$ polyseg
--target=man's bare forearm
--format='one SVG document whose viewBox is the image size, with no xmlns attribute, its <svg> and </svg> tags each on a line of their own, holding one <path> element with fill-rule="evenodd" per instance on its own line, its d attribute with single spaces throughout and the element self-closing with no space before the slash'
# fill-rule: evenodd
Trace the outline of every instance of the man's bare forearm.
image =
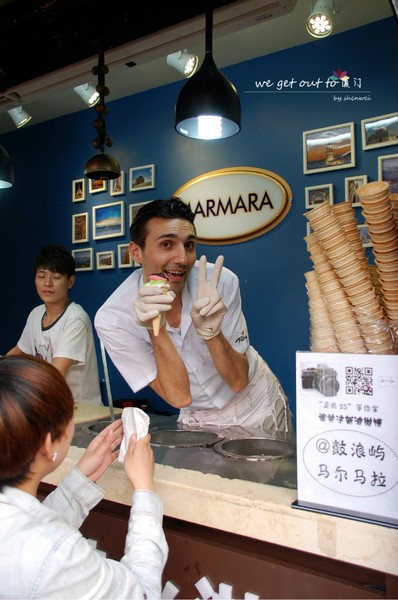
<svg viewBox="0 0 398 600">
<path fill-rule="evenodd" d="M 228 341 L 222 333 L 206 341 L 206 344 L 211 355 L 216 369 L 220 376 L 235 393 L 240 392 L 248 383 L 248 361 L 246 355 L 240 353 L 233 349 Z"/>
</svg>

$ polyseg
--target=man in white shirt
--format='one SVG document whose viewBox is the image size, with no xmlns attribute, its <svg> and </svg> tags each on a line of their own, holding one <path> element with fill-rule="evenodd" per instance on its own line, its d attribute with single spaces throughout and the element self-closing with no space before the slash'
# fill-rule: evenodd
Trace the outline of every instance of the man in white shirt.
<svg viewBox="0 0 398 600">
<path fill-rule="evenodd" d="M 102 404 L 96 354 L 91 319 L 82 307 L 69 299 L 69 292 L 75 281 L 75 261 L 68 249 L 58 245 L 48 245 L 40 250 L 36 258 L 34 270 L 36 290 L 43 303 L 31 311 L 17 345 L 9 351 L 7 355 L 19 355 L 28 354 L 39 357 L 54 365 L 65 378 L 77 403 Z"/>
<path fill-rule="evenodd" d="M 180 409 L 178 421 L 186 425 L 210 425 L 224 428 L 235 425 L 260 428 L 270 430 L 292 431 L 291 417 L 286 397 L 277 378 L 249 342 L 246 322 L 242 311 L 238 277 L 223 265 L 223 257 L 219 257 L 215 264 L 207 264 L 205 256 L 196 261 L 196 233 L 193 214 L 189 206 L 174 196 L 168 200 L 156 200 L 141 207 L 130 228 L 130 252 L 133 259 L 143 267 L 135 271 L 121 284 L 98 311 L 94 321 L 95 327 L 116 367 L 135 393 L 148 385 L 171 406 Z M 145 285 L 153 273 L 162 274 L 169 280 L 165 289 Z M 152 319 L 161 314 L 161 326 L 159 335 L 153 335 Z"/>
</svg>

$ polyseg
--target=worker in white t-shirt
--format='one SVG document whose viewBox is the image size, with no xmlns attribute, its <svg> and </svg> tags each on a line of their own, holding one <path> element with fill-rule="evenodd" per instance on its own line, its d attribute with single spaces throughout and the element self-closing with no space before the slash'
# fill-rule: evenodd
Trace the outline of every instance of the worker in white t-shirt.
<svg viewBox="0 0 398 600">
<path fill-rule="evenodd" d="M 70 300 L 69 292 L 75 281 L 75 261 L 68 249 L 58 245 L 49 245 L 41 249 L 36 258 L 34 270 L 36 290 L 44 304 L 38 306 L 31 311 L 17 345 L 9 351 L 7 355 L 19 355 L 28 354 L 40 357 L 55 366 L 65 378 L 77 403 L 102 404 L 96 354 L 91 319 L 80 305 Z"/>
</svg>

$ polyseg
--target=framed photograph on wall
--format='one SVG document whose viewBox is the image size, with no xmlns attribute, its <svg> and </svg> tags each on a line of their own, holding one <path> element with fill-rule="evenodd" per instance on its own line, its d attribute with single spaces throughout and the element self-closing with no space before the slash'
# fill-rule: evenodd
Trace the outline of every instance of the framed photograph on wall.
<svg viewBox="0 0 398 600">
<path fill-rule="evenodd" d="M 81 179 L 77 179 L 72 181 L 72 202 L 77 202 L 84 201 L 85 199 L 85 179 L 83 178 Z"/>
<path fill-rule="evenodd" d="M 114 268 L 115 264 L 114 257 L 114 251 L 102 251 L 96 253 L 96 268 L 99 270 L 107 269 L 111 269 Z"/>
<path fill-rule="evenodd" d="M 151 201 L 146 201 L 148 202 L 144 202 L 132 204 L 129 205 L 129 227 L 130 227 L 133 220 L 134 220 L 135 216 L 140 208 L 142 206 L 146 204 Z"/>
<path fill-rule="evenodd" d="M 362 243 L 362 246 L 366 248 L 367 247 L 372 247 L 372 243 L 367 224 L 360 224 L 358 225 L 357 225 Z"/>
<path fill-rule="evenodd" d="M 145 189 L 150 189 L 155 188 L 155 166 L 156 165 L 152 164 L 141 166 L 129 168 L 129 190 L 133 192 L 138 191 Z"/>
<path fill-rule="evenodd" d="M 125 244 L 119 244 L 118 247 L 118 264 L 119 268 L 128 268 L 133 266 L 133 262 L 129 251 L 129 244 L 127 243 Z"/>
<path fill-rule="evenodd" d="M 92 224 L 93 240 L 111 238 L 124 235 L 125 231 L 124 208 L 124 203 L 123 201 L 117 202 L 94 206 L 92 209 Z"/>
<path fill-rule="evenodd" d="M 113 196 L 123 195 L 125 192 L 125 172 L 121 170 L 121 173 L 119 177 L 115 179 L 110 180 L 110 195 Z"/>
<path fill-rule="evenodd" d="M 93 248 L 86 248 L 80 249 L 72 250 L 72 254 L 75 260 L 76 267 L 76 271 L 89 271 L 93 270 Z"/>
<path fill-rule="evenodd" d="M 390 185 L 390 194 L 398 194 L 398 154 L 391 154 L 393 155 L 378 156 L 378 177 L 379 181 L 387 181 Z"/>
<path fill-rule="evenodd" d="M 355 155 L 354 122 L 342 124 L 303 132 L 303 168 L 305 174 L 309 174 L 340 169 L 350 168 L 355 166 Z"/>
<path fill-rule="evenodd" d="M 107 180 L 93 179 L 89 179 L 89 192 L 92 194 L 102 192 L 107 190 Z"/>
<path fill-rule="evenodd" d="M 368 175 L 361 175 L 357 176 L 349 177 L 345 178 L 345 201 L 351 203 L 353 207 L 360 207 L 361 205 L 357 194 L 357 190 L 362 186 L 368 182 Z"/>
<path fill-rule="evenodd" d="M 361 120 L 362 144 L 364 150 L 373 149 L 398 144 L 398 113 L 391 113 L 385 115 Z"/>
<path fill-rule="evenodd" d="M 80 243 L 89 241 L 88 227 L 89 225 L 88 221 L 89 217 L 88 212 L 84 212 L 86 213 L 81 213 L 72 215 L 72 243 Z"/>
<path fill-rule="evenodd" d="M 305 207 L 309 209 L 324 203 L 327 202 L 333 205 L 333 184 L 325 184 L 323 185 L 313 186 L 305 188 Z"/>
</svg>

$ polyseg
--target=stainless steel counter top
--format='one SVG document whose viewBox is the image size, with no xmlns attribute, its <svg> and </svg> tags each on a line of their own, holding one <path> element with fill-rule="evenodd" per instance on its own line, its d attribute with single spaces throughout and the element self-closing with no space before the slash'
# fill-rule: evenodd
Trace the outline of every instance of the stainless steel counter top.
<svg viewBox="0 0 398 600">
<path fill-rule="evenodd" d="M 224 478 L 251 481 L 285 488 L 296 489 L 297 485 L 295 447 L 295 438 L 290 434 L 285 435 L 279 432 L 273 432 L 263 433 L 257 429 L 237 427 L 232 427 L 222 430 L 215 428 L 188 428 L 177 424 L 177 415 L 169 416 L 150 414 L 150 430 L 153 440 L 152 446 L 156 463 L 182 469 L 186 469 L 203 473 L 218 475 Z M 237 455 L 224 455 L 223 442 L 230 440 L 258 440 L 260 435 L 260 440 L 266 447 L 275 443 L 280 447 L 288 449 L 287 456 Z M 168 432 L 173 439 L 173 432 L 212 432 L 216 434 L 214 443 L 202 446 L 191 446 L 178 447 L 172 446 L 172 441 L 166 445 L 156 443 L 156 432 Z M 97 428 L 108 419 L 99 419 L 92 423 L 82 423 L 76 425 L 75 435 L 72 441 L 73 446 L 86 447 L 93 437 L 94 433 L 90 431 L 90 426 Z"/>
</svg>

